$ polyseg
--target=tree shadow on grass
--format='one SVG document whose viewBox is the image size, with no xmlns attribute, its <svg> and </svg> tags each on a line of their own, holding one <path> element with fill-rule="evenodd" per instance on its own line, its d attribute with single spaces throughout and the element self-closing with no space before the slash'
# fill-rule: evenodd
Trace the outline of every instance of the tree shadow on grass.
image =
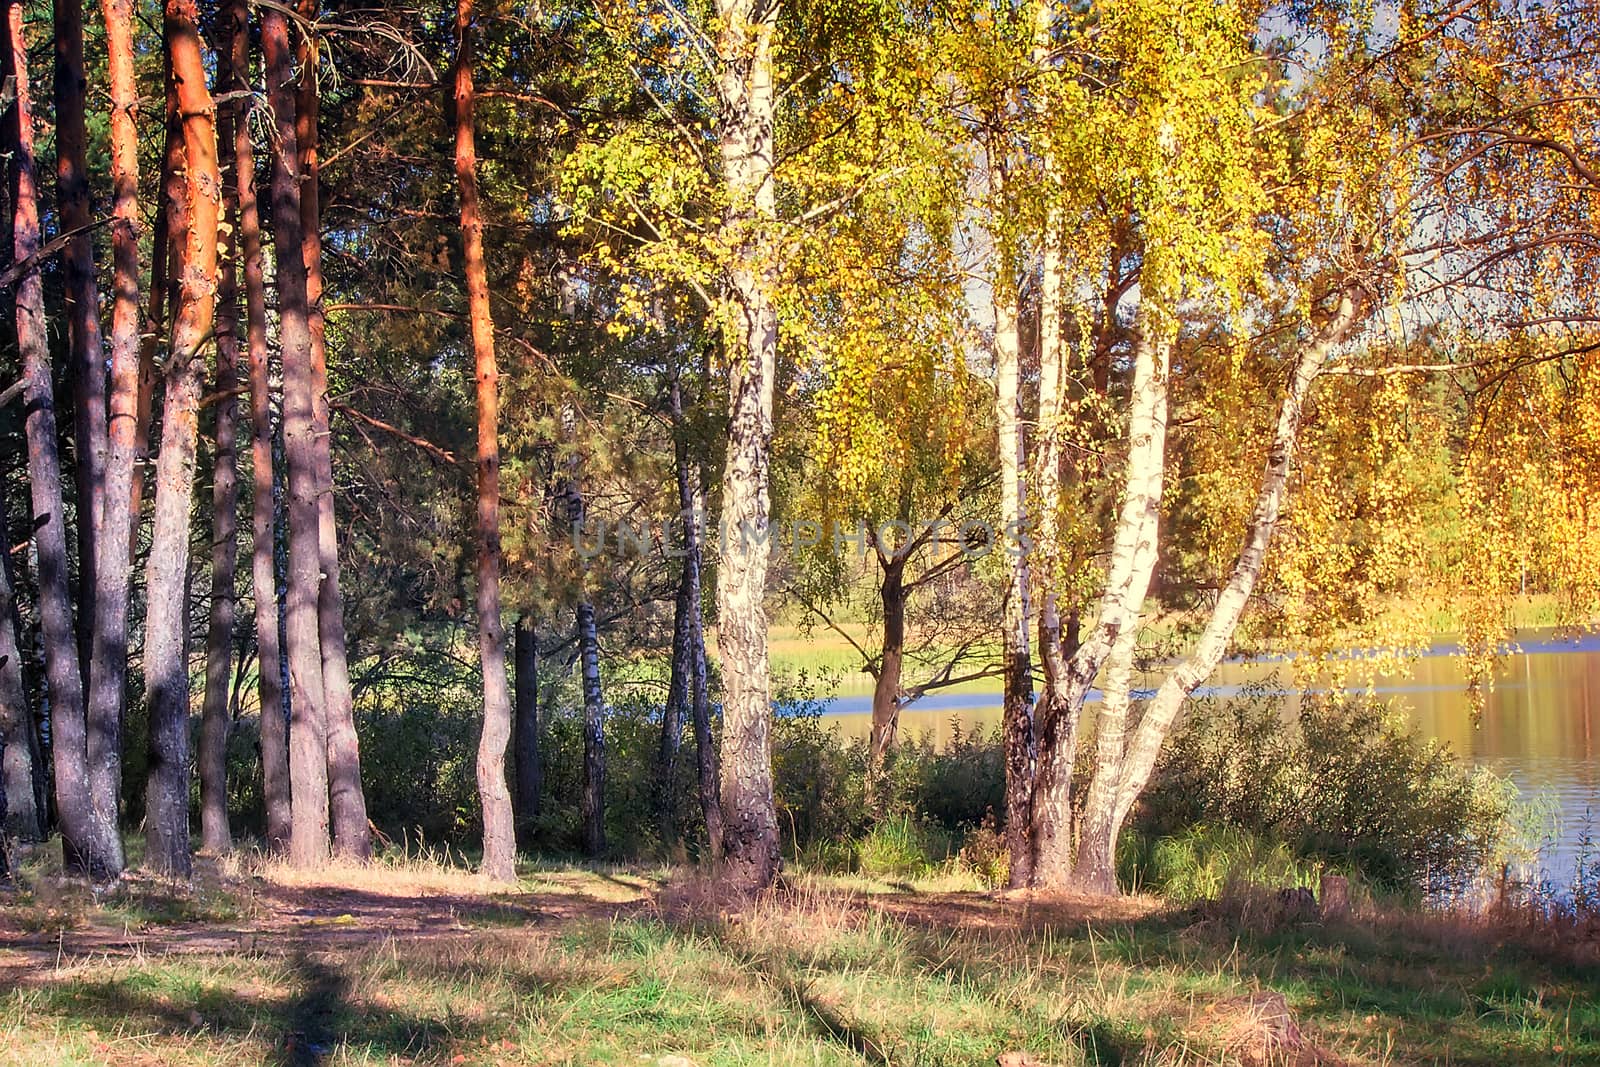
<svg viewBox="0 0 1600 1067">
<path fill-rule="evenodd" d="M 296 992 L 282 998 L 253 992 L 235 982 L 206 982 L 197 988 L 181 978 L 177 984 L 190 990 L 178 994 L 140 969 L 108 978 L 73 977 L 34 984 L 43 997 L 38 1006 L 70 1023 L 73 1030 L 110 1032 L 130 1028 L 152 1036 L 189 1040 L 207 1034 L 237 1039 L 266 1039 L 272 1045 L 262 1060 L 273 1067 L 313 1067 L 330 1062 L 340 1047 L 361 1048 L 384 1059 L 423 1057 L 482 1036 L 481 1027 L 463 1025 L 461 1019 L 413 1015 L 393 1008 L 353 1004 L 350 999 L 351 978 L 336 962 L 301 953 L 289 960 Z"/>
<path fill-rule="evenodd" d="M 813 1033 L 848 1049 L 872 1064 L 888 1065 L 894 1062 L 887 1050 L 871 1036 L 853 1024 L 838 1010 L 814 997 L 803 982 L 768 971 L 776 987 L 782 991 L 805 1020 Z"/>
<path fill-rule="evenodd" d="M 275 1067 L 313 1067 L 326 1061 L 336 1046 L 341 1019 L 348 1013 L 349 978 L 341 967 L 316 960 L 302 953 L 295 958 L 294 967 L 302 982 L 301 992 L 287 1007 L 283 1036 L 273 1060 Z"/>
</svg>

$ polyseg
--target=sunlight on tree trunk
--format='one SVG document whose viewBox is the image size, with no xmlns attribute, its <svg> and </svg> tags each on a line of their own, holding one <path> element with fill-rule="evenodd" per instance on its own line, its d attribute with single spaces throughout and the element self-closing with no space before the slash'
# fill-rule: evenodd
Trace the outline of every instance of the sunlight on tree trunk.
<svg viewBox="0 0 1600 1067">
<path fill-rule="evenodd" d="M 131 511 L 134 473 L 137 464 L 141 350 L 138 182 L 138 135 L 139 97 L 134 55 L 133 0 L 105 0 L 103 5 L 111 100 L 111 167 L 114 198 L 112 234 L 113 302 L 111 325 L 109 411 L 101 506 L 92 648 L 87 704 L 89 769 L 93 803 L 103 811 L 96 817 L 116 830 L 122 783 L 123 710 L 126 697 L 129 642 L 129 614 L 136 515 Z"/>
<path fill-rule="evenodd" d="M 770 230 L 776 215 L 773 176 L 775 6 L 760 0 L 718 0 L 717 83 L 722 112 L 718 130 L 722 175 L 730 199 L 721 228 L 732 252 L 727 350 L 730 364 L 728 444 L 723 486 L 723 557 L 718 572 L 718 636 L 724 679 L 721 787 L 724 862 L 729 883 L 747 891 L 762 890 L 775 880 L 780 862 L 777 818 L 773 796 L 770 739 L 771 711 L 765 599 L 769 552 L 769 453 L 773 429 L 773 396 L 778 337 L 772 289 L 777 266 Z"/>
<path fill-rule="evenodd" d="M 473 18 L 472 0 L 457 0 L 455 29 L 457 46 L 454 80 L 455 167 L 458 186 L 466 288 L 475 368 L 477 413 L 477 523 L 478 543 L 476 609 L 484 704 L 476 772 L 483 822 L 483 874 L 494 881 L 515 882 L 515 833 L 513 809 L 505 775 L 505 759 L 512 726 L 500 595 L 501 555 L 499 465 L 499 383 L 478 196 L 471 39 Z"/>
<path fill-rule="evenodd" d="M 1024 887 L 1032 881 L 1033 851 L 1030 834 L 1036 744 L 1028 628 L 1030 623 L 1028 559 L 1025 536 L 1027 518 L 1025 468 L 1023 450 L 1018 294 L 1015 255 L 1010 239 L 1003 230 L 995 235 L 994 268 L 990 278 L 996 396 L 996 413 L 1001 489 L 1000 529 L 994 532 L 994 548 L 1008 560 L 1002 641 L 1004 691 L 1002 721 L 1005 770 L 1005 832 L 1009 862 L 1009 886 Z M 991 199 L 1000 211 L 1008 201 L 1005 150 L 990 150 L 987 159 Z"/>
<path fill-rule="evenodd" d="M 160 451 L 158 455 L 151 555 L 147 567 L 147 602 L 144 661 L 150 724 L 150 767 L 146 793 L 146 865 L 160 873 L 187 878 L 191 870 L 189 831 L 190 764 L 189 739 L 190 691 L 187 658 L 187 586 L 190 557 L 189 524 L 193 493 L 204 349 L 212 336 L 217 288 L 218 230 L 223 197 L 218 162 L 214 105 L 207 87 L 204 55 L 194 0 L 167 0 L 164 23 L 183 131 L 187 215 L 178 309 L 174 317 L 171 346 L 163 369 L 166 382 Z"/>
<path fill-rule="evenodd" d="M 1210 676 L 1226 651 L 1259 577 L 1285 501 L 1304 407 L 1312 386 L 1324 369 L 1331 351 L 1356 328 L 1370 305 L 1370 297 L 1357 285 L 1349 282 L 1337 295 L 1337 307 L 1330 319 L 1302 349 L 1279 411 L 1253 512 L 1239 557 L 1209 616 L 1195 648 L 1170 671 L 1146 707 L 1130 739 L 1126 733 L 1127 678 L 1122 672 L 1107 683 L 1108 701 L 1117 687 L 1122 711 L 1118 729 L 1109 732 L 1100 746 L 1095 777 L 1090 787 L 1079 848 L 1078 877 L 1084 888 L 1100 892 L 1115 892 L 1115 846 L 1126 819 L 1149 780 L 1173 722 L 1188 696 Z M 1148 553 L 1155 554 L 1153 533 Z"/>
</svg>

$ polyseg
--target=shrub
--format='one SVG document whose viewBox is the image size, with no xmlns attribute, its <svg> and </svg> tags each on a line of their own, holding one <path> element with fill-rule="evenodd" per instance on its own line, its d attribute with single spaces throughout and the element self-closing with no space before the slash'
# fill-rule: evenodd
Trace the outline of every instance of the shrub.
<svg viewBox="0 0 1600 1067">
<path fill-rule="evenodd" d="M 913 876 L 924 874 L 951 857 L 950 837 L 910 816 L 899 816 L 881 820 L 857 841 L 855 849 L 859 870 L 870 875 Z"/>
<path fill-rule="evenodd" d="M 1494 856 L 1510 830 L 1515 790 L 1488 771 L 1463 765 L 1446 747 L 1421 736 L 1401 711 L 1383 702 L 1328 696 L 1307 697 L 1296 719 L 1286 718 L 1279 700 L 1260 695 L 1224 703 L 1200 701 L 1170 744 L 1141 806 L 1135 827 L 1147 838 L 1175 835 L 1192 826 L 1232 827 L 1288 845 L 1295 855 L 1351 869 L 1376 886 L 1392 890 L 1452 891 L 1473 880 Z"/>
<path fill-rule="evenodd" d="M 1298 857 L 1287 845 L 1233 826 L 1194 826 L 1165 837 L 1151 838 L 1137 832 L 1125 832 L 1118 849 L 1118 877 L 1123 884 L 1138 891 L 1153 891 L 1175 900 L 1188 901 L 1219 898 L 1230 888 L 1248 886 L 1289 887 L 1294 886 L 1315 887 L 1322 864 Z"/>
</svg>

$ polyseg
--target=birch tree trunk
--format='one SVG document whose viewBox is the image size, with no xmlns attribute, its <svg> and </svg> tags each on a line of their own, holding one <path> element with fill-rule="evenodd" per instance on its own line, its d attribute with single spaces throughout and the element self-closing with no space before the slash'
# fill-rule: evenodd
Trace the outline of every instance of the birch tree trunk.
<svg viewBox="0 0 1600 1067">
<path fill-rule="evenodd" d="M 57 212 L 61 234 L 72 234 L 62 254 L 70 371 L 75 390 L 74 424 L 77 513 L 76 533 L 79 560 L 78 635 L 85 690 L 91 683 L 98 541 L 101 531 L 107 441 L 105 352 L 99 317 L 99 298 L 93 250 L 88 184 L 83 15 L 81 0 L 53 0 Z M 103 804 L 96 804 L 95 813 L 99 833 L 107 830 L 101 819 Z M 96 783 L 91 770 L 91 790 Z"/>
<path fill-rule="evenodd" d="M 872 700 L 865 799 L 867 808 L 876 814 L 878 806 L 878 789 L 881 784 L 888 752 L 897 742 L 898 725 L 906 634 L 905 621 L 906 593 L 904 578 L 906 558 L 891 551 L 886 553 L 880 545 L 878 551 L 880 571 L 879 593 L 883 625 L 880 660 Z M 901 522 L 909 516 L 902 511 Z"/>
<path fill-rule="evenodd" d="M 541 811 L 542 773 L 538 689 L 538 634 L 534 621 L 525 615 L 519 619 L 515 629 L 514 645 L 515 719 L 513 738 L 516 787 L 515 798 L 517 836 L 520 847 L 530 850 L 534 844 L 535 821 Z"/>
<path fill-rule="evenodd" d="M 213 448 L 211 598 L 206 647 L 206 679 L 203 699 L 199 758 L 201 829 L 201 848 L 218 855 L 233 848 L 228 822 L 226 752 L 231 723 L 229 695 L 236 607 L 236 571 L 238 559 L 237 402 L 239 331 L 238 286 L 239 178 L 236 159 L 234 180 L 224 185 L 226 227 L 220 241 L 216 323 L 215 424 Z M 240 98 L 234 98 L 219 109 L 218 150 L 234 150 L 237 129 L 245 120 Z M 247 79 L 232 67 L 233 58 L 226 37 L 219 51 L 218 81 L 225 91 L 239 92 Z M 225 33 L 232 25 L 230 12 L 221 13 Z"/>
<path fill-rule="evenodd" d="M 1004 688 L 1002 729 L 1005 767 L 1005 836 L 1009 858 L 1009 885 L 1013 888 L 1025 887 L 1032 881 L 1033 851 L 1031 840 L 1033 785 L 1037 752 L 1034 726 L 1029 627 L 1030 623 L 1025 465 L 1020 388 L 1019 292 L 1014 251 L 1003 220 L 995 227 L 995 268 L 990 283 L 994 335 L 993 346 L 996 381 L 996 411 L 1001 487 L 1001 529 L 995 532 L 995 548 L 1008 556 L 1008 583 L 1004 606 L 1002 647 Z M 1008 203 L 1006 161 L 991 147 L 989 153 L 990 196 L 998 212 Z"/>
<path fill-rule="evenodd" d="M 301 38 L 296 133 L 299 172 L 301 176 L 301 237 L 306 276 L 308 325 L 311 338 L 313 445 L 317 484 L 318 536 L 322 576 L 318 592 L 318 615 L 326 710 L 331 832 L 337 854 L 362 861 L 371 857 L 372 845 L 364 794 L 350 680 L 334 499 L 322 274 L 320 225 L 319 96 L 318 77 L 320 55 L 310 34 Z M 314 23 L 318 10 L 317 0 L 300 0 L 300 16 Z"/>
<path fill-rule="evenodd" d="M 234 165 L 238 198 L 239 249 L 245 289 L 246 331 L 251 419 L 252 495 L 252 572 L 253 616 L 257 646 L 260 734 L 267 849 L 282 854 L 291 839 L 291 789 L 288 756 L 288 724 L 284 703 L 283 666 L 275 561 L 277 513 L 265 289 L 254 153 L 248 121 L 242 117 L 234 126 Z M 249 23 L 244 0 L 229 0 L 226 11 L 233 92 L 246 88 L 249 68 Z"/>
<path fill-rule="evenodd" d="M 314 867 L 326 862 L 329 846 L 329 781 L 326 702 L 318 618 L 318 598 L 322 565 L 318 510 L 319 484 L 316 473 L 313 360 L 302 243 L 293 59 L 284 12 L 270 7 L 263 9 L 261 37 L 269 106 L 273 109 L 277 140 L 272 165 L 272 218 L 279 301 L 279 328 L 283 367 L 283 435 L 288 488 L 289 570 L 286 594 L 285 642 L 289 681 L 290 717 L 289 755 L 292 802 L 290 859 L 297 867 Z"/>
<path fill-rule="evenodd" d="M 1053 751 L 1075 752 L 1082 708 L 1065 705 L 1056 698 L 1068 670 L 1057 589 L 1061 580 L 1060 519 L 1063 509 L 1060 438 L 1065 409 L 1066 355 L 1061 328 L 1064 305 L 1063 221 L 1059 207 L 1054 201 L 1047 206 L 1041 258 L 1038 452 L 1035 474 L 1038 490 L 1040 564 L 1036 576 L 1041 586 L 1038 635 L 1045 687 L 1036 714 L 1039 760 L 1034 781 L 1031 812 L 1035 884 L 1060 884 L 1071 873 L 1070 776 L 1058 782 L 1055 772 L 1059 765 L 1043 757 Z"/>
<path fill-rule="evenodd" d="M 484 717 L 477 758 L 476 774 L 484 823 L 482 872 L 492 881 L 515 882 L 515 827 L 511 798 L 505 775 L 505 759 L 512 726 L 505 657 L 505 640 L 500 601 L 501 544 L 499 507 L 498 374 L 482 237 L 482 227 L 477 186 L 471 41 L 473 0 L 458 0 L 456 11 L 457 52 L 454 81 L 455 167 L 458 181 L 466 283 L 477 388 L 478 518 L 477 603 L 478 638 L 484 693 Z"/>
<path fill-rule="evenodd" d="M 32 717 L 23 676 L 12 570 L 8 552 L 0 560 L 0 791 L 8 797 L 8 806 L 0 819 L 0 837 L 29 842 L 43 840 L 44 818 L 35 790 L 35 746 Z M 4 493 L 0 492 L 0 530 L 10 531 Z"/>
<path fill-rule="evenodd" d="M 144 658 L 150 725 L 150 766 L 146 794 L 146 864 L 158 872 L 186 878 L 192 870 L 189 843 L 189 683 L 187 653 L 187 583 L 189 575 L 190 525 L 203 364 L 201 353 L 212 334 L 217 293 L 218 234 L 222 200 L 213 99 L 207 87 L 205 61 L 194 0 L 167 0 L 164 21 L 184 142 L 187 220 L 178 309 L 174 317 L 171 347 L 162 373 L 165 379 L 161 448 L 158 456 L 151 553 L 147 568 L 147 606 Z"/>
<path fill-rule="evenodd" d="M 85 703 L 68 583 L 67 553 L 52 376 L 40 273 L 36 264 L 17 281 L 15 296 L 16 330 L 24 380 L 25 430 L 37 566 L 38 608 L 45 661 L 57 809 L 67 869 L 101 881 L 115 876 L 121 867 L 118 857 L 107 854 L 92 811 L 87 766 Z M 22 3 L 10 0 L 4 4 L 6 19 L 5 77 L 12 81 L 15 93 L 7 130 L 12 166 L 13 259 L 22 263 L 40 249 L 37 174 Z"/>
<path fill-rule="evenodd" d="M 96 538 L 95 609 L 91 628 L 94 661 L 89 672 L 87 748 L 92 798 L 100 824 L 116 826 L 121 789 L 122 723 L 127 681 L 129 597 L 131 592 L 134 525 L 138 518 L 132 511 L 132 488 L 136 461 L 141 352 L 138 185 L 138 129 L 139 101 L 134 58 L 132 0 L 103 0 L 111 106 L 110 141 L 114 201 L 112 234 L 113 302 L 111 325 L 109 410 L 100 525 Z"/>
<path fill-rule="evenodd" d="M 1124 495 L 1113 540 L 1110 564 L 1095 626 L 1053 681 L 1050 698 L 1057 715 L 1079 718 L 1092 683 L 1118 640 L 1132 642 L 1154 566 L 1157 525 L 1163 483 L 1167 412 L 1167 382 L 1171 345 L 1168 334 L 1150 335 L 1170 329 L 1149 312 L 1135 352 L 1135 366 L 1130 398 L 1127 463 L 1124 475 Z M 1082 879 L 1072 861 L 1070 835 L 1061 829 L 1071 825 L 1071 779 L 1076 752 L 1076 731 L 1055 730 L 1049 747 L 1040 751 L 1040 783 L 1035 802 L 1047 809 L 1036 816 L 1054 832 L 1041 840 L 1040 861 L 1050 880 L 1036 879 L 1038 885 L 1058 889 L 1066 878 Z M 1102 732 L 1108 722 L 1102 710 Z"/>
<path fill-rule="evenodd" d="M 771 295 L 777 268 L 771 230 L 776 218 L 773 145 L 775 112 L 774 59 L 777 5 L 766 0 L 716 0 L 719 153 L 728 202 L 721 232 L 732 257 L 727 277 L 732 321 L 728 326 L 729 388 L 728 444 L 723 487 L 723 556 L 718 572 L 719 637 L 724 677 L 721 789 L 724 861 L 729 884 L 753 892 L 773 884 L 780 865 L 780 844 L 772 781 L 770 739 L 771 709 L 765 597 L 769 554 L 769 464 L 778 325 Z"/>
<path fill-rule="evenodd" d="M 1147 783 L 1172 725 L 1188 696 L 1211 675 L 1229 645 L 1258 579 L 1286 497 L 1305 401 L 1334 347 L 1343 342 L 1363 316 L 1369 300 L 1363 291 L 1352 285 L 1341 291 L 1334 315 L 1301 350 L 1278 414 L 1258 494 L 1238 559 L 1193 650 L 1166 676 L 1129 739 L 1125 731 L 1106 740 L 1087 803 L 1079 848 L 1078 876 L 1087 888 L 1114 893 L 1114 855 L 1121 828 Z"/>
</svg>

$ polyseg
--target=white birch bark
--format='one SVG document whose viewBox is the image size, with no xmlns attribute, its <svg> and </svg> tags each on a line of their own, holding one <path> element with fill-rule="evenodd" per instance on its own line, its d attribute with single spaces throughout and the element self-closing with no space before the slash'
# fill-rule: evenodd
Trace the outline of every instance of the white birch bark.
<svg viewBox="0 0 1600 1067">
<path fill-rule="evenodd" d="M 721 231 L 732 256 L 727 276 L 731 308 L 727 329 L 729 369 L 729 428 L 723 491 L 723 556 L 718 572 L 719 641 L 724 673 L 722 787 L 724 861 L 728 882 L 750 892 L 774 882 L 780 863 L 778 823 L 773 796 L 770 742 L 770 690 L 765 593 L 769 556 L 769 453 L 773 427 L 773 392 L 776 369 L 777 323 L 772 297 L 776 266 L 771 233 L 777 210 L 773 183 L 775 95 L 773 50 L 778 5 L 770 0 L 716 0 L 719 112 L 718 134 L 722 176 L 728 199 Z"/>
<path fill-rule="evenodd" d="M 1241 552 L 1194 649 L 1167 675 L 1130 737 L 1107 736 L 1086 807 L 1078 860 L 1079 878 L 1088 888 L 1115 891 L 1113 861 L 1118 835 L 1133 805 L 1147 784 L 1168 733 L 1187 697 L 1212 673 L 1226 650 L 1257 582 L 1286 497 L 1305 400 L 1334 347 L 1345 339 L 1359 320 L 1366 302 L 1360 290 L 1350 287 L 1341 293 L 1336 314 L 1301 352 L 1279 411 L 1258 495 Z M 1122 720 L 1126 724 L 1127 682 L 1120 681 Z"/>
<path fill-rule="evenodd" d="M 1130 658 L 1139 617 L 1155 565 L 1160 503 L 1163 489 L 1168 396 L 1167 387 L 1172 345 L 1169 325 L 1158 321 L 1149 309 L 1141 311 L 1143 323 L 1135 351 L 1123 501 L 1116 527 L 1106 585 L 1101 597 L 1096 625 L 1061 673 L 1052 676 L 1050 699 L 1060 716 L 1072 716 L 1074 728 L 1093 680 L 1120 641 Z M 1050 747 L 1041 750 L 1035 817 L 1040 832 L 1036 845 L 1039 869 L 1035 884 L 1057 888 L 1073 875 L 1069 826 L 1071 815 L 1070 789 L 1077 737 L 1058 730 Z M 1107 716 L 1103 708 L 1101 730 L 1105 729 Z"/>
</svg>

